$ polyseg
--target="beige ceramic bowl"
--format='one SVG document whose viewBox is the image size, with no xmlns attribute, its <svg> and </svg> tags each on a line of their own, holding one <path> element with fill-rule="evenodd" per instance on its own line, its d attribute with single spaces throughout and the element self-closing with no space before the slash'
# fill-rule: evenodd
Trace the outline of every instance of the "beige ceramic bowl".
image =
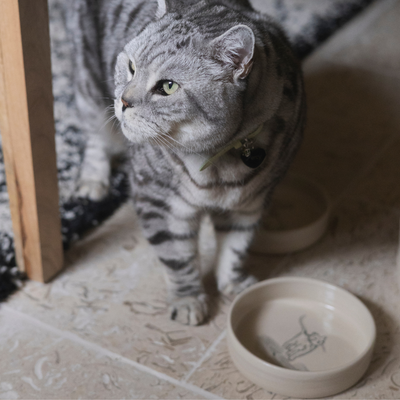
<svg viewBox="0 0 400 400">
<path fill-rule="evenodd" d="M 272 199 L 271 204 L 263 218 L 261 226 L 254 239 L 251 249 L 252 251 L 271 254 L 283 254 L 298 251 L 306 248 L 313 244 L 323 235 L 327 228 L 330 214 L 330 201 L 324 189 L 309 179 L 298 175 L 288 174 L 283 181 L 276 189 Z"/>
<path fill-rule="evenodd" d="M 370 362 L 376 335 L 375 323 L 369 311 L 361 301 L 347 291 L 328 283 L 312 279 L 293 277 L 284 277 L 263 281 L 248 289 L 235 299 L 229 313 L 227 338 L 229 351 L 234 363 L 244 376 L 259 386 L 282 395 L 298 398 L 315 398 L 328 396 L 341 392 L 355 384 L 365 372 Z"/>
</svg>

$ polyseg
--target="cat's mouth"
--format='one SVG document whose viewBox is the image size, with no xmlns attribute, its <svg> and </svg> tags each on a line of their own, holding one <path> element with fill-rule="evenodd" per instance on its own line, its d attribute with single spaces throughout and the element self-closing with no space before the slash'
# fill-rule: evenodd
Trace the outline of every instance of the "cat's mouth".
<svg viewBox="0 0 400 400">
<path fill-rule="evenodd" d="M 124 115 L 121 121 L 121 130 L 124 135 L 130 142 L 140 144 L 150 143 L 155 144 L 162 146 L 164 145 L 166 146 L 170 145 L 169 140 L 169 135 L 162 131 L 158 125 L 154 123 L 150 123 L 143 118 L 139 116 L 135 116 L 134 118 L 129 118 L 129 121 Z"/>
<path fill-rule="evenodd" d="M 145 143 L 149 141 L 149 135 L 144 134 L 142 130 L 140 129 L 132 129 L 132 124 L 129 123 L 123 118 L 121 122 L 121 128 L 122 132 L 127 139 L 131 142 L 139 144 Z"/>
</svg>

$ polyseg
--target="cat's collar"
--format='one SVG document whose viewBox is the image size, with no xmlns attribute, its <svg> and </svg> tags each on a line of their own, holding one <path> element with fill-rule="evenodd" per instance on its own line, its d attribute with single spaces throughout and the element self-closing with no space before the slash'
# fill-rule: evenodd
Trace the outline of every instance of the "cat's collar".
<svg viewBox="0 0 400 400">
<path fill-rule="evenodd" d="M 236 141 L 227 145 L 221 150 L 216 154 L 210 158 L 201 166 L 200 171 L 203 171 L 211 165 L 218 159 L 223 155 L 229 151 L 234 148 L 236 149 L 240 149 L 242 147 L 246 147 L 246 146 L 250 139 L 252 139 L 256 137 L 262 130 L 264 124 L 261 124 L 256 130 L 244 138 Z"/>
</svg>

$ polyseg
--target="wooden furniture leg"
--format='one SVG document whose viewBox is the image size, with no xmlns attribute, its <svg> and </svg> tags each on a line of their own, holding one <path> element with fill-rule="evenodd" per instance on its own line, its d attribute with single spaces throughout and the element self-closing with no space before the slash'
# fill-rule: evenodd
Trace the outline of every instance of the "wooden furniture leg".
<svg viewBox="0 0 400 400">
<path fill-rule="evenodd" d="M 62 249 L 55 147 L 51 66 L 47 0 L 0 0 L 0 126 L 12 220 L 17 263 L 20 269 L 26 272 L 30 279 L 44 282 L 50 279 L 62 269 Z"/>
</svg>

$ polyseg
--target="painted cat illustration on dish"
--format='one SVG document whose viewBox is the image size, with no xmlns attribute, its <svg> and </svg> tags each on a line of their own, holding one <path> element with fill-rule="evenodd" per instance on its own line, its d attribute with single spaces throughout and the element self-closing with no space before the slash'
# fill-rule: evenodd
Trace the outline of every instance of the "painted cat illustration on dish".
<svg viewBox="0 0 400 400">
<path fill-rule="evenodd" d="M 327 337 L 315 332 L 308 332 L 304 324 L 305 314 L 299 318 L 299 322 L 301 329 L 301 331 L 280 345 L 273 339 L 267 336 L 259 338 L 262 345 L 268 356 L 277 361 L 281 365 L 287 368 L 301 370 L 307 370 L 306 366 L 301 363 L 293 363 L 293 361 L 314 351 L 320 347 L 325 351 L 324 345 L 327 339 Z"/>
</svg>

